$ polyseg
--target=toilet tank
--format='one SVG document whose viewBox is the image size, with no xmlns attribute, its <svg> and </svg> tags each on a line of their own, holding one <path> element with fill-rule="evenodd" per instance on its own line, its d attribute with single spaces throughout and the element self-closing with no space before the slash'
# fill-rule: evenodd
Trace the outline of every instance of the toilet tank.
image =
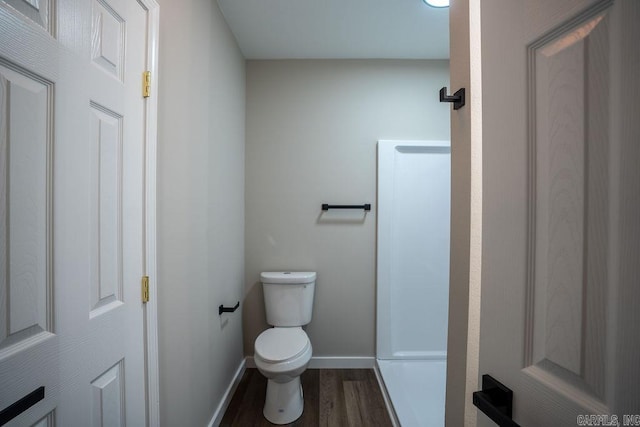
<svg viewBox="0 0 640 427">
<path fill-rule="evenodd" d="M 313 303 L 316 276 L 316 272 L 264 272 L 260 274 L 263 287 L 267 323 L 273 326 L 282 327 L 289 327 L 302 326 L 310 323 L 312 317 Z"/>
</svg>

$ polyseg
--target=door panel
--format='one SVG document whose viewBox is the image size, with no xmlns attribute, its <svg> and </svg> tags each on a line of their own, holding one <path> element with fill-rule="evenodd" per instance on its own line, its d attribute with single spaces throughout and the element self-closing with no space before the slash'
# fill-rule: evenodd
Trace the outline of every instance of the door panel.
<svg viewBox="0 0 640 427">
<path fill-rule="evenodd" d="M 51 13 L 52 9 L 52 0 L 2 0 L 2 2 L 10 6 L 23 18 L 30 20 L 48 32 L 53 34 L 54 24 Z"/>
<path fill-rule="evenodd" d="M 570 386 L 585 399 L 594 398 L 601 403 L 593 407 L 593 411 L 604 412 L 604 351 L 606 343 L 607 306 L 608 198 L 609 176 L 608 153 L 609 149 L 608 90 L 609 84 L 608 55 L 610 7 L 591 10 L 579 19 L 531 44 L 529 48 L 530 125 L 528 138 L 531 145 L 529 203 L 530 208 L 529 251 L 530 274 L 526 286 L 526 322 L 525 327 L 526 365 L 538 368 L 526 371 L 535 378 L 543 371 L 549 381 L 557 382 L 557 387 Z"/>
<path fill-rule="evenodd" d="M 91 103 L 92 141 L 92 196 L 92 217 L 100 220 L 95 222 L 91 235 L 92 247 L 91 307 L 90 318 L 110 310 L 122 304 L 123 275 L 122 270 L 122 143 L 122 116 L 99 105 Z"/>
<path fill-rule="evenodd" d="M 124 71 L 124 48 L 125 23 L 122 17 L 111 7 L 107 1 L 99 0 L 94 0 L 92 6 L 92 33 L 91 38 L 92 60 L 94 64 L 100 67 L 106 72 L 112 75 L 122 82 Z"/>
<path fill-rule="evenodd" d="M 0 316 L 0 352 L 37 335 L 39 340 L 46 338 L 52 330 L 50 243 L 51 239 L 51 209 L 49 201 L 51 180 L 50 156 L 51 144 L 50 130 L 52 113 L 49 102 L 52 96 L 51 83 L 44 80 L 20 68 L 0 65 L 0 123 L 5 132 L 0 133 L 0 173 L 3 178 L 0 190 L 0 261 L 2 266 L 0 278 L 0 303 L 6 311 L 7 316 Z"/>
<path fill-rule="evenodd" d="M 122 426 L 126 425 L 124 387 L 124 361 L 122 359 L 116 364 L 91 382 L 93 388 L 92 393 L 92 426 Z"/>
</svg>

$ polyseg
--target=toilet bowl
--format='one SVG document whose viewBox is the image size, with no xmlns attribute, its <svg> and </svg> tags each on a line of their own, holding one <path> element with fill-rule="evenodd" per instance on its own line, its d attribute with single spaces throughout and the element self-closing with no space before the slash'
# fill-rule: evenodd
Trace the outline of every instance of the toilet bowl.
<svg viewBox="0 0 640 427">
<path fill-rule="evenodd" d="M 268 379 L 266 397 L 263 413 L 266 419 L 275 424 L 289 424 L 301 416 L 304 406 L 303 392 L 299 376 L 306 370 L 312 355 L 311 343 L 301 327 L 296 328 L 271 328 L 260 334 L 256 340 L 254 347 L 255 352 L 254 361 L 259 371 Z"/>
<path fill-rule="evenodd" d="M 310 323 L 316 273 L 300 273 L 282 272 L 280 273 L 261 273 L 265 298 L 265 305 L 268 323 L 274 326 L 262 332 L 256 339 L 254 345 L 254 359 L 256 367 L 268 380 L 263 414 L 267 420 L 274 424 L 290 424 L 302 415 L 304 408 L 303 392 L 300 376 L 308 367 L 312 354 L 311 341 L 301 326 Z"/>
</svg>

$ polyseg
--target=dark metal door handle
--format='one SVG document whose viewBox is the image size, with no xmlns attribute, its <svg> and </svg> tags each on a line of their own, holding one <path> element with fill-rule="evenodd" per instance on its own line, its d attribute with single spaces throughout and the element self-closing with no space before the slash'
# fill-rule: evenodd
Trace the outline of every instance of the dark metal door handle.
<svg viewBox="0 0 640 427">
<path fill-rule="evenodd" d="M 32 392 L 12 404 L 6 408 L 0 411 L 0 427 L 27 410 L 45 397 L 45 387 L 41 386 Z"/>
<path fill-rule="evenodd" d="M 512 420 L 512 408 L 513 392 L 501 383 L 489 375 L 485 374 L 482 377 L 482 390 L 473 393 L 473 404 L 492 420 L 501 427 L 521 427 Z"/>
</svg>

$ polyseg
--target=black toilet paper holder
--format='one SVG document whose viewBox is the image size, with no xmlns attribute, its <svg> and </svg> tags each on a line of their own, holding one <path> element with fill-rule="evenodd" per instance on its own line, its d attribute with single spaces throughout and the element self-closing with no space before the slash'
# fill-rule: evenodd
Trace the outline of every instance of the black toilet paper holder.
<svg viewBox="0 0 640 427">
<path fill-rule="evenodd" d="M 234 312 L 239 308 L 240 302 L 238 301 L 236 305 L 233 307 L 225 307 L 221 304 L 219 307 L 219 315 L 222 315 L 222 313 L 227 312 Z"/>
</svg>

